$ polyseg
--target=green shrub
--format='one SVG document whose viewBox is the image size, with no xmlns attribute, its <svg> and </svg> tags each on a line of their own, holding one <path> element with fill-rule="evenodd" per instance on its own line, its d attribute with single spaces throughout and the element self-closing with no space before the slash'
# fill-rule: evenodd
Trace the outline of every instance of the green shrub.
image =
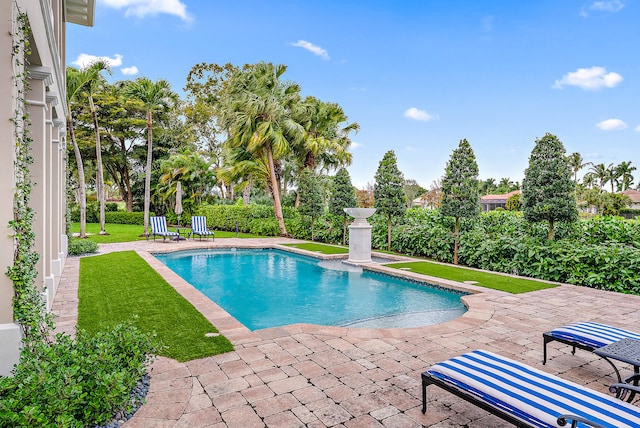
<svg viewBox="0 0 640 428">
<path fill-rule="evenodd" d="M 95 202 L 87 202 L 86 211 L 86 223 L 95 223 L 99 222 L 99 203 Z M 80 209 L 78 204 L 72 204 L 70 207 L 70 222 L 80 222 Z"/>
<path fill-rule="evenodd" d="M 13 377 L 0 378 L 0 427 L 84 427 L 107 422 L 119 411 L 129 412 L 136 403 L 130 402 L 130 393 L 146 372 L 151 356 L 160 349 L 152 335 L 142 333 L 132 325 L 119 324 L 111 330 L 98 333 L 92 336 L 81 330 L 77 331 L 75 339 L 67 335 L 57 334 L 54 343 L 36 343 L 24 349 L 19 362 L 14 368 Z"/>
<path fill-rule="evenodd" d="M 118 204 L 114 202 L 110 202 L 105 204 L 105 212 L 114 212 L 118 211 Z"/>
<path fill-rule="evenodd" d="M 68 254 L 71 256 L 76 256 L 84 254 L 97 253 L 98 244 L 90 239 L 70 238 L 68 244 Z"/>
<path fill-rule="evenodd" d="M 144 212 L 124 212 L 121 211 L 117 212 L 105 212 L 105 223 L 120 224 L 144 225 Z M 150 216 L 154 216 L 156 213 L 150 213 Z"/>
</svg>

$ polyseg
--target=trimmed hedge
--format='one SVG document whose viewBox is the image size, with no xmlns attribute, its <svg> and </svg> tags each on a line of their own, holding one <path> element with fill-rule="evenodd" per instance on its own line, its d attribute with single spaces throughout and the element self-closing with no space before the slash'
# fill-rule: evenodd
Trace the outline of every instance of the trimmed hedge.
<svg viewBox="0 0 640 428">
<path fill-rule="evenodd" d="M 144 225 L 144 212 L 125 212 L 119 211 L 117 212 L 105 212 L 105 223 L 120 224 Z M 150 213 L 150 216 L 154 216 L 156 213 Z"/>
</svg>

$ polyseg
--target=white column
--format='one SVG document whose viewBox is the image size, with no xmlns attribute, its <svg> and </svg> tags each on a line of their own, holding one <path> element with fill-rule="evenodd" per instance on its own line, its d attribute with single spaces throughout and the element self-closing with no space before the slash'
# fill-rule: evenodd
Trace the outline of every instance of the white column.
<svg viewBox="0 0 640 428">
<path fill-rule="evenodd" d="M 30 204 L 34 211 L 33 229 L 35 234 L 35 250 L 40 256 L 36 266 L 37 270 L 36 285 L 41 291 L 46 291 L 46 285 L 51 282 L 49 278 L 49 259 L 48 248 L 47 189 L 48 185 L 47 174 L 48 169 L 47 160 L 47 150 L 50 145 L 50 141 L 47 137 L 47 117 L 46 90 L 53 82 L 50 70 L 45 67 L 31 67 L 29 71 L 29 79 L 30 89 L 26 95 L 26 99 L 31 126 L 32 148 L 33 163 L 30 168 L 33 185 Z M 48 292 L 44 296 L 47 300 L 47 310 L 50 304 Z"/>
</svg>

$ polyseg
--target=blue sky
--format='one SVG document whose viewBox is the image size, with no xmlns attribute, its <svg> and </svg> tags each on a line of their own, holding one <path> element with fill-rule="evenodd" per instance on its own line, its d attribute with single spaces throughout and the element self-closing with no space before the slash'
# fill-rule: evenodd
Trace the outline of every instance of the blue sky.
<svg viewBox="0 0 640 428">
<path fill-rule="evenodd" d="M 427 188 L 444 173 L 446 163 L 461 139 L 466 138 L 475 151 L 481 178 L 522 180 L 534 142 L 548 131 L 558 136 L 569 153 L 579 151 L 587 162 L 610 164 L 628 161 L 640 168 L 638 145 L 640 138 L 640 30 L 640 0 L 529 0 L 337 1 L 273 0 L 269 1 L 167 0 L 97 0 L 95 27 L 67 26 L 67 65 L 81 66 L 96 56 L 111 60 L 114 80 L 144 77 L 169 80 L 174 90 L 182 94 L 188 72 L 197 62 L 246 64 L 264 61 L 288 65 L 284 78 L 300 83 L 303 95 L 341 104 L 350 119 L 362 128 L 353 138 L 353 163 L 348 169 L 354 184 L 360 188 L 371 181 L 386 150 L 395 150 L 402 173 Z"/>
</svg>

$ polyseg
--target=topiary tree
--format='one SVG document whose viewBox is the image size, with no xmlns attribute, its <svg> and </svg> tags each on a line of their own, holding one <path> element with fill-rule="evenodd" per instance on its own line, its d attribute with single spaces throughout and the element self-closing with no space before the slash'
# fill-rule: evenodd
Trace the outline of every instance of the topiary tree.
<svg viewBox="0 0 640 428">
<path fill-rule="evenodd" d="M 387 249 L 390 250 L 391 242 L 391 217 L 404 215 L 406 208 L 406 196 L 404 190 L 404 177 L 398 168 L 396 156 L 393 150 L 389 150 L 384 156 L 380 163 L 374 177 L 375 181 L 374 188 L 374 206 L 379 213 L 387 217 L 388 230 Z"/>
<path fill-rule="evenodd" d="M 442 183 L 442 199 L 441 214 L 447 216 L 454 217 L 455 221 L 454 232 L 454 264 L 458 264 L 459 230 L 459 218 L 474 217 L 478 215 L 480 211 L 478 175 L 479 171 L 475 156 L 471 146 L 466 139 L 460 141 L 458 148 L 454 150 L 446 166 L 445 173 Z"/>
<path fill-rule="evenodd" d="M 314 239 L 314 219 L 324 214 L 324 207 L 321 190 L 315 173 L 311 170 L 305 168 L 302 172 L 299 178 L 298 185 L 298 194 L 300 203 L 298 209 L 299 213 L 302 215 L 307 215 L 311 217 L 311 224 L 312 242 Z"/>
<path fill-rule="evenodd" d="M 329 204 L 329 212 L 333 215 L 338 216 L 343 218 L 343 245 L 347 244 L 346 243 L 347 214 L 344 212 L 344 208 L 353 207 L 358 207 L 355 190 L 352 184 L 348 171 L 344 168 L 340 168 L 334 177 L 333 182 L 332 194 Z"/>
<path fill-rule="evenodd" d="M 535 146 L 532 151 L 529 160 L 529 166 L 525 171 L 522 193 L 523 202 L 522 207 L 525 219 L 530 222 L 548 221 L 549 225 L 548 239 L 553 240 L 555 222 L 561 221 L 570 222 L 576 221 L 578 217 L 575 195 L 575 184 L 572 178 L 572 171 L 565 155 L 565 149 L 562 142 L 553 134 L 547 133 L 540 139 L 536 139 Z"/>
</svg>

